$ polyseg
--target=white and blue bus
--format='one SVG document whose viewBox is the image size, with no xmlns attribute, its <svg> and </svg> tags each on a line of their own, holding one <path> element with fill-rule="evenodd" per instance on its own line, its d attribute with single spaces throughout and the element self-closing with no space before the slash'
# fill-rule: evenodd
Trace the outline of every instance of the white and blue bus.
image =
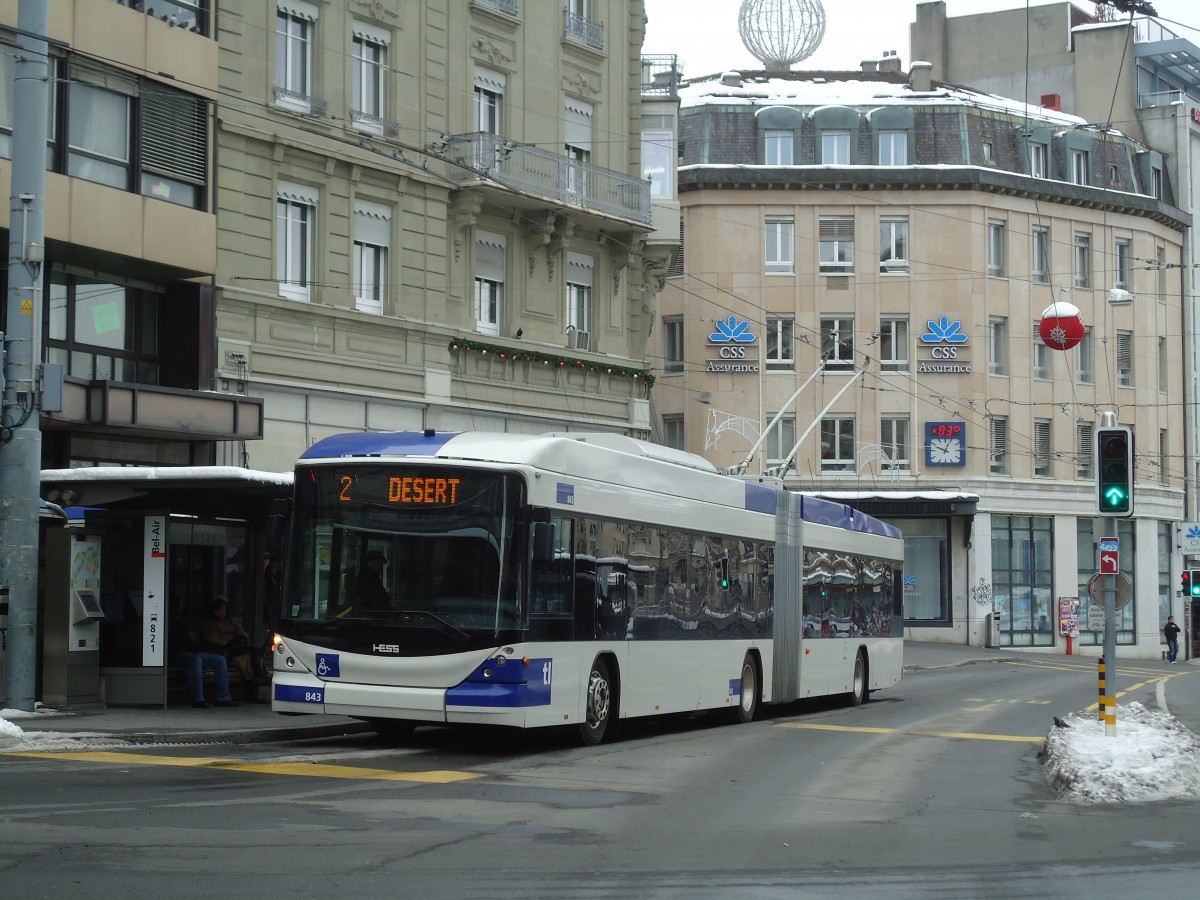
<svg viewBox="0 0 1200 900">
<path fill-rule="evenodd" d="M 273 652 L 273 709 L 279 712 L 362 717 L 384 736 L 404 736 L 417 724 L 487 723 L 520 727 L 574 726 L 589 745 L 614 738 L 623 719 L 727 709 L 731 718 L 750 722 L 760 705 L 840 693 L 856 704 L 900 680 L 902 666 L 901 537 L 896 528 L 837 503 L 782 490 L 775 482 L 726 476 L 699 457 L 615 434 L 359 433 L 328 437 L 305 452 L 297 467 L 281 612 Z"/>
</svg>

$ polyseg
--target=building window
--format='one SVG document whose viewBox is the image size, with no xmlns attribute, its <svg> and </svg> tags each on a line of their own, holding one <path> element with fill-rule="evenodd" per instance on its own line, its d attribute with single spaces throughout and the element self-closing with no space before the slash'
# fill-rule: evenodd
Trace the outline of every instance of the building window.
<svg viewBox="0 0 1200 900">
<path fill-rule="evenodd" d="M 779 466 L 783 463 L 796 444 L 796 416 L 788 414 L 782 416 L 772 429 L 768 433 L 765 443 L 766 463 L 770 466 Z M 773 416 L 766 421 L 772 421 Z"/>
<path fill-rule="evenodd" d="M 664 374 L 676 374 L 684 372 L 684 320 L 682 316 L 667 316 L 663 320 L 664 362 Z"/>
<path fill-rule="evenodd" d="M 354 208 L 354 236 L 353 255 L 356 308 L 360 311 L 379 315 L 384 312 L 388 291 L 388 270 L 392 212 L 390 206 L 363 200 L 356 200 Z"/>
<path fill-rule="evenodd" d="M 314 234 L 317 200 L 317 190 L 305 186 L 280 182 L 277 191 L 276 241 L 276 269 L 280 295 L 292 300 L 309 301 L 313 276 Z"/>
<path fill-rule="evenodd" d="M 684 419 L 683 415 L 664 415 L 662 420 L 663 428 L 663 440 L 664 446 L 679 450 L 685 450 Z"/>
<path fill-rule="evenodd" d="M 907 165 L 908 131 L 881 131 L 878 138 L 879 142 L 879 166 L 902 166 Z"/>
<path fill-rule="evenodd" d="M 1050 242 L 1049 229 L 1041 226 L 1035 226 L 1032 230 L 1031 261 L 1031 281 L 1039 283 L 1050 283 Z"/>
<path fill-rule="evenodd" d="M 475 293 L 474 300 L 476 327 L 480 333 L 497 336 L 504 311 L 507 255 L 506 236 L 477 229 L 475 241 L 474 280 Z"/>
<path fill-rule="evenodd" d="M 909 323 L 907 318 L 884 318 L 880 325 L 880 360 L 881 370 L 885 372 L 907 372 L 909 368 Z"/>
<path fill-rule="evenodd" d="M 1109 182 L 1111 187 L 1120 187 L 1120 176 L 1119 167 L 1116 165 L 1109 165 Z"/>
<path fill-rule="evenodd" d="M 1130 239 L 1116 239 L 1115 244 L 1115 287 L 1125 290 L 1130 290 L 1131 278 L 1132 249 Z"/>
<path fill-rule="evenodd" d="M 794 333 L 795 323 L 793 317 L 767 317 L 765 343 L 766 351 L 766 365 L 768 370 L 794 370 Z"/>
<path fill-rule="evenodd" d="M 819 269 L 821 274 L 848 274 L 853 272 L 854 258 L 854 220 L 852 216 L 821 216 L 819 220 Z"/>
<path fill-rule="evenodd" d="M 988 225 L 987 269 L 988 275 L 996 277 L 1004 277 L 1006 273 L 1006 238 L 1005 234 L 1006 226 L 1005 222 L 996 220 L 989 220 Z"/>
<path fill-rule="evenodd" d="M 992 475 L 1008 475 L 1007 432 L 1007 418 L 1000 416 L 991 416 L 989 420 L 989 470 Z"/>
<path fill-rule="evenodd" d="M 985 165 L 993 165 L 995 160 L 994 157 L 994 144 L 990 141 L 983 141 L 981 144 L 982 157 Z"/>
<path fill-rule="evenodd" d="M 820 322 L 822 349 L 822 358 L 826 370 L 843 370 L 853 368 L 854 362 L 854 325 L 852 317 L 822 318 Z"/>
<path fill-rule="evenodd" d="M 1047 145 L 1037 142 L 1032 142 L 1029 146 L 1029 151 L 1030 173 L 1032 177 L 1039 178 L 1046 178 L 1047 174 Z"/>
<path fill-rule="evenodd" d="M 666 277 L 682 277 L 685 273 L 685 225 L 684 218 L 680 215 L 679 224 L 679 246 L 675 254 L 674 259 L 666 272 Z"/>
<path fill-rule="evenodd" d="M 989 317 L 988 327 L 989 374 L 1002 376 L 1007 375 L 1007 320 L 1002 317 Z"/>
<path fill-rule="evenodd" d="M 1071 149 L 1070 154 L 1071 178 L 1072 182 L 1079 185 L 1086 185 L 1090 183 L 1089 174 L 1089 155 L 1086 151 Z"/>
<path fill-rule="evenodd" d="M 123 283 L 56 272 L 49 275 L 45 311 L 46 358 L 48 362 L 61 364 L 66 375 L 87 380 L 117 381 L 152 385 L 160 383 L 160 366 L 158 341 L 159 295 L 152 290 L 127 286 Z"/>
<path fill-rule="evenodd" d="M 1165 486 L 1170 485 L 1169 468 L 1169 450 L 1168 431 L 1165 429 L 1159 429 L 1158 435 L 1159 484 Z"/>
<path fill-rule="evenodd" d="M 765 269 L 767 274 L 794 274 L 794 219 L 789 216 L 773 216 L 767 218 L 765 224 Z"/>
<path fill-rule="evenodd" d="M 1167 338 L 1160 336 L 1158 340 L 1158 393 L 1167 393 L 1168 387 L 1168 359 Z"/>
<path fill-rule="evenodd" d="M 275 66 L 275 103 L 282 107 L 306 114 L 312 112 L 313 54 L 314 33 L 317 16 L 317 8 L 300 0 L 289 0 L 278 3 L 276 19 Z"/>
<path fill-rule="evenodd" d="M 1074 237 L 1074 262 L 1075 266 L 1074 279 L 1074 286 L 1082 288 L 1090 288 L 1090 271 L 1091 265 L 1090 242 L 1090 235 L 1082 233 L 1076 233 Z"/>
<path fill-rule="evenodd" d="M 848 165 L 850 161 L 850 132 L 843 130 L 823 130 L 821 134 L 821 165 Z"/>
<path fill-rule="evenodd" d="M 1163 196 L 1162 170 L 1156 166 L 1151 169 L 1151 182 L 1150 186 L 1151 192 L 1151 196 L 1157 200 L 1161 200 Z"/>
<path fill-rule="evenodd" d="M 1155 267 L 1156 275 L 1156 291 L 1159 303 L 1165 303 L 1167 300 L 1167 268 L 1166 251 L 1165 247 L 1159 246 L 1156 251 Z"/>
<path fill-rule="evenodd" d="M 1043 380 L 1049 380 L 1051 376 L 1051 349 L 1040 339 L 1039 328 L 1039 323 L 1034 322 L 1032 329 L 1033 340 L 1032 355 L 1032 375 L 1034 379 Z"/>
<path fill-rule="evenodd" d="M 642 159 L 642 177 L 650 182 L 650 194 L 652 198 L 674 198 L 676 194 L 676 161 L 675 138 L 672 131 L 646 127 L 649 117 L 643 117 L 643 129 L 641 135 Z M 665 117 L 653 117 L 657 120 Z"/>
<path fill-rule="evenodd" d="M 1075 479 L 1089 481 L 1094 480 L 1094 470 L 1093 466 L 1094 454 L 1094 438 L 1093 423 L 1080 421 L 1076 423 L 1076 452 L 1075 456 L 1076 470 Z"/>
<path fill-rule="evenodd" d="M 377 134 L 383 134 L 386 113 L 387 57 L 389 36 L 386 31 L 358 22 L 354 22 L 352 47 L 353 73 L 351 108 L 351 122 L 356 129 Z"/>
<path fill-rule="evenodd" d="M 1033 474 L 1037 477 L 1053 477 L 1053 462 L 1051 421 L 1047 419 L 1035 419 L 1033 423 L 1034 429 L 1034 459 Z"/>
<path fill-rule="evenodd" d="M 1055 640 L 1056 625 L 1054 601 L 1053 517 L 1045 516 L 1009 516 L 992 514 L 992 573 L 993 605 L 1001 620 L 1001 643 L 1007 646 L 1052 646 Z"/>
<path fill-rule="evenodd" d="M 579 196 L 587 196 L 587 165 L 591 158 L 594 108 L 592 104 L 569 97 L 565 102 L 564 119 L 564 152 L 569 161 L 567 168 L 567 192 Z"/>
<path fill-rule="evenodd" d="M 1077 383 L 1086 384 L 1094 383 L 1094 363 L 1092 330 L 1090 326 L 1086 326 L 1083 337 L 1076 348 L 1076 375 L 1075 379 Z"/>
<path fill-rule="evenodd" d="M 595 350 L 594 344 L 591 336 L 593 275 L 595 261 L 592 256 L 568 251 L 566 271 L 566 324 L 568 332 L 572 335 L 572 345 L 575 349 L 586 350 Z"/>
<path fill-rule="evenodd" d="M 855 473 L 855 421 L 853 416 L 826 416 L 821 421 L 821 473 Z"/>
<path fill-rule="evenodd" d="M 115 74 L 110 77 L 101 76 L 104 83 L 120 86 L 122 90 L 113 90 L 75 80 L 69 83 L 67 93 L 67 167 L 66 174 L 124 190 L 131 189 L 132 121 L 132 93 L 136 93 L 136 81 Z M 94 74 L 90 68 L 72 65 L 73 78 L 90 78 Z"/>
<path fill-rule="evenodd" d="M 1117 330 L 1116 335 L 1116 380 L 1119 387 L 1134 387 L 1133 360 L 1133 332 Z"/>
<path fill-rule="evenodd" d="M 880 224 L 880 273 L 909 274 L 909 221 L 907 217 L 890 217 L 881 219 Z"/>
<path fill-rule="evenodd" d="M 764 165 L 788 166 L 793 165 L 794 132 L 790 130 L 766 130 L 764 134 Z"/>
<path fill-rule="evenodd" d="M 476 66 L 474 74 L 474 130 L 480 134 L 493 136 L 491 140 L 479 140 L 477 147 L 475 164 L 477 168 L 486 170 L 492 168 L 499 158 L 500 148 L 497 138 L 502 134 L 504 105 L 503 100 L 506 88 L 506 78 L 504 74 Z"/>
<path fill-rule="evenodd" d="M 901 472 L 906 473 L 911 471 L 910 452 L 910 419 L 906 416 L 885 416 L 881 417 L 880 430 L 881 469 L 885 472 Z"/>
</svg>

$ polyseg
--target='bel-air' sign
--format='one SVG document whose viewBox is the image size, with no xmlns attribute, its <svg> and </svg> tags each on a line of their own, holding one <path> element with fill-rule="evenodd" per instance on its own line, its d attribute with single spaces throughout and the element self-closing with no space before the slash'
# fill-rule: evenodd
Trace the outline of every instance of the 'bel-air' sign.
<svg viewBox="0 0 1200 900">
<path fill-rule="evenodd" d="M 731 314 L 726 320 L 716 320 L 714 330 L 709 336 L 710 351 L 715 351 L 718 357 L 706 359 L 706 371 L 717 373 L 759 373 L 759 364 L 757 351 L 748 357 L 747 350 L 757 350 L 749 345 L 754 345 L 758 337 L 749 330 L 749 322 Z"/>
</svg>

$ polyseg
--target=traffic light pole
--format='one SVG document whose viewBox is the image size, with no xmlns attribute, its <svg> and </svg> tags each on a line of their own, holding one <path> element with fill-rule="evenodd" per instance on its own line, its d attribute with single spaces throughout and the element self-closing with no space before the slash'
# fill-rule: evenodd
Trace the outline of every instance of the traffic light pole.
<svg viewBox="0 0 1200 900">
<path fill-rule="evenodd" d="M 1104 574 L 1104 601 L 1105 617 L 1104 644 L 1105 680 L 1108 695 L 1104 700 L 1104 724 L 1106 736 L 1116 736 L 1116 674 L 1117 670 L 1116 649 L 1116 574 Z M 1105 534 L 1118 535 L 1116 517 L 1106 516 L 1104 520 L 1106 527 Z"/>
</svg>

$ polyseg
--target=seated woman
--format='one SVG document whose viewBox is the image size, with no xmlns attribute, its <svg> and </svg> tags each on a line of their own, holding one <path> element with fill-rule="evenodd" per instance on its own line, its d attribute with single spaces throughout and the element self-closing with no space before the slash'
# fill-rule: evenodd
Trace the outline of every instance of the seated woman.
<svg viewBox="0 0 1200 900">
<path fill-rule="evenodd" d="M 228 605 L 224 599 L 218 599 L 213 605 L 211 615 L 203 623 L 201 634 L 202 641 L 215 651 L 223 654 L 228 661 L 240 671 L 246 684 L 252 686 L 256 684 L 255 672 L 248 634 L 240 625 L 228 617 Z"/>
</svg>

